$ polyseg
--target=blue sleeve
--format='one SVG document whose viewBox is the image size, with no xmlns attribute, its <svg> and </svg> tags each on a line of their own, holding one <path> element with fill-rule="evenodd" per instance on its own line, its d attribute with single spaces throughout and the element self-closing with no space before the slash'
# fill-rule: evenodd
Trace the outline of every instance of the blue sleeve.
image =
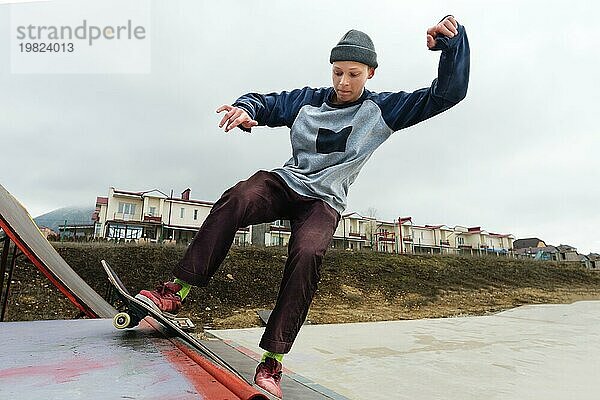
<svg viewBox="0 0 600 400">
<path fill-rule="evenodd" d="M 452 107 L 466 97 L 469 77 L 469 45 L 464 26 L 458 25 L 458 34 L 452 38 L 444 37 L 437 38 L 436 45 L 432 50 L 442 50 L 438 68 L 438 76 L 432 83 L 431 87 L 420 89 L 411 93 L 403 92 L 389 93 L 391 92 L 380 93 L 373 99 L 381 109 L 384 121 L 394 132 L 411 126 L 434 116 Z"/>
<path fill-rule="evenodd" d="M 329 89 L 325 88 L 317 89 L 306 87 L 302 89 L 297 89 L 287 92 L 265 94 L 251 93 L 242 96 L 235 101 L 233 106 L 244 109 L 250 117 L 257 121 L 259 126 L 265 125 L 271 127 L 287 126 L 291 127 L 301 107 L 308 104 L 316 106 L 321 105 L 325 100 Z M 250 131 L 240 126 L 239 126 L 243 130 Z"/>
</svg>

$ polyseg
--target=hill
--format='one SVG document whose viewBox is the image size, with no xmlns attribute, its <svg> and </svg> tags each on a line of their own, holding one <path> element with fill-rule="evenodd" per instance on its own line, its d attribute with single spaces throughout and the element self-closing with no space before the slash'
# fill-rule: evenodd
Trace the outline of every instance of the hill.
<svg viewBox="0 0 600 400">
<path fill-rule="evenodd" d="M 58 227 L 66 224 L 69 225 L 75 225 L 92 224 L 91 217 L 94 209 L 90 207 L 66 207 L 57 209 L 37 217 L 33 218 L 34 222 L 39 226 L 45 226 L 50 228 L 56 232 L 58 232 Z"/>
<path fill-rule="evenodd" d="M 525 304 L 546 303 L 565 303 L 585 299 L 600 299 L 600 274 L 583 269 L 577 264 L 543 262 L 492 257 L 475 257 L 400 255 L 365 252 L 351 252 L 330 250 L 324 260 L 321 282 L 308 318 L 312 323 L 331 323 L 373 321 L 488 314 Z M 208 288 L 194 288 L 186 300 L 183 313 L 202 325 L 224 328 L 259 326 L 256 310 L 273 308 L 286 256 L 283 248 L 251 248 L 233 248 Z M 132 293 L 171 278 L 171 269 L 184 253 L 185 247 L 175 246 L 92 243 L 55 243 L 57 250 L 82 277 L 102 295 L 107 291 L 106 278 L 99 261 L 104 258 L 112 264 Z M 22 261 L 15 272 L 9 306 L 7 320 L 74 318 L 79 312 L 30 263 Z"/>
</svg>

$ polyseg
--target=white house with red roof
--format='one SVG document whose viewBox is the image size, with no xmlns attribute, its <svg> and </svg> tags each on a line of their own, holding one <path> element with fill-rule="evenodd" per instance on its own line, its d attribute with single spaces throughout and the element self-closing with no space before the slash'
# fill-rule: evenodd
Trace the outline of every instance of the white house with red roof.
<svg viewBox="0 0 600 400">
<path fill-rule="evenodd" d="M 208 215 L 214 203 L 206 201 L 190 199 L 191 190 L 189 188 L 182 192 L 181 197 L 170 196 L 156 189 L 142 192 L 135 192 L 116 189 L 111 186 L 107 197 L 98 197 L 96 201 L 96 209 L 93 215 L 95 223 L 95 237 L 119 241 L 136 241 L 189 243 Z M 245 244 L 250 243 L 249 227 L 238 231 L 235 240 L 237 244 Z"/>
</svg>

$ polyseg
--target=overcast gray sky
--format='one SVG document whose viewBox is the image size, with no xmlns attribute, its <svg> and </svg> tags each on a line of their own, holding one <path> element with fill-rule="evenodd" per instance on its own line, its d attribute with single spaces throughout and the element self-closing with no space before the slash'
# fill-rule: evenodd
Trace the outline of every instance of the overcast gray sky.
<svg viewBox="0 0 600 400">
<path fill-rule="evenodd" d="M 596 47 L 598 3 L 587 1 L 432 1 L 410 2 L 388 1 L 203 2 L 191 1 L 150 1 L 151 73 L 144 74 L 12 74 L 9 55 L 11 15 L 8 4 L 0 7 L 0 183 L 21 200 L 34 216 L 66 205 L 94 205 L 96 196 L 107 194 L 109 186 L 136 191 L 156 189 L 178 193 L 190 186 L 193 198 L 214 201 L 227 188 L 259 169 L 273 169 L 289 159 L 291 151 L 287 129 L 258 128 L 250 135 L 237 131 L 227 134 L 218 129 L 215 109 L 249 91 L 267 92 L 330 85 L 329 51 L 349 28 L 365 30 L 375 42 L 380 68 L 367 86 L 372 91 L 414 90 L 429 85 L 436 76 L 439 53 L 426 50 L 425 30 L 450 13 L 467 29 L 471 47 L 471 74 L 468 97 L 456 107 L 428 121 L 395 134 L 374 155 L 350 190 L 348 211 L 364 213 L 372 207 L 380 220 L 412 215 L 414 223 L 478 226 L 493 232 L 514 234 L 517 238 L 536 236 L 551 244 L 572 244 L 581 252 L 600 251 L 600 184 L 599 130 L 595 121 L 600 100 L 600 61 Z M 114 9 L 115 19 L 121 21 L 129 11 Z"/>
</svg>

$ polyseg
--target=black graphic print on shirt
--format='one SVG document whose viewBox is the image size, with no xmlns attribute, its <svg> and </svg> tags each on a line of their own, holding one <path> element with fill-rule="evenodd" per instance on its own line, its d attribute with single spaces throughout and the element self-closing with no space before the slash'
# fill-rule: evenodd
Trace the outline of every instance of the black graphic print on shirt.
<svg viewBox="0 0 600 400">
<path fill-rule="evenodd" d="M 323 154 L 327 154 L 335 152 L 344 152 L 346 148 L 347 139 L 352 131 L 352 126 L 348 126 L 337 132 L 324 128 L 319 128 L 316 143 L 316 147 L 317 153 Z"/>
</svg>

